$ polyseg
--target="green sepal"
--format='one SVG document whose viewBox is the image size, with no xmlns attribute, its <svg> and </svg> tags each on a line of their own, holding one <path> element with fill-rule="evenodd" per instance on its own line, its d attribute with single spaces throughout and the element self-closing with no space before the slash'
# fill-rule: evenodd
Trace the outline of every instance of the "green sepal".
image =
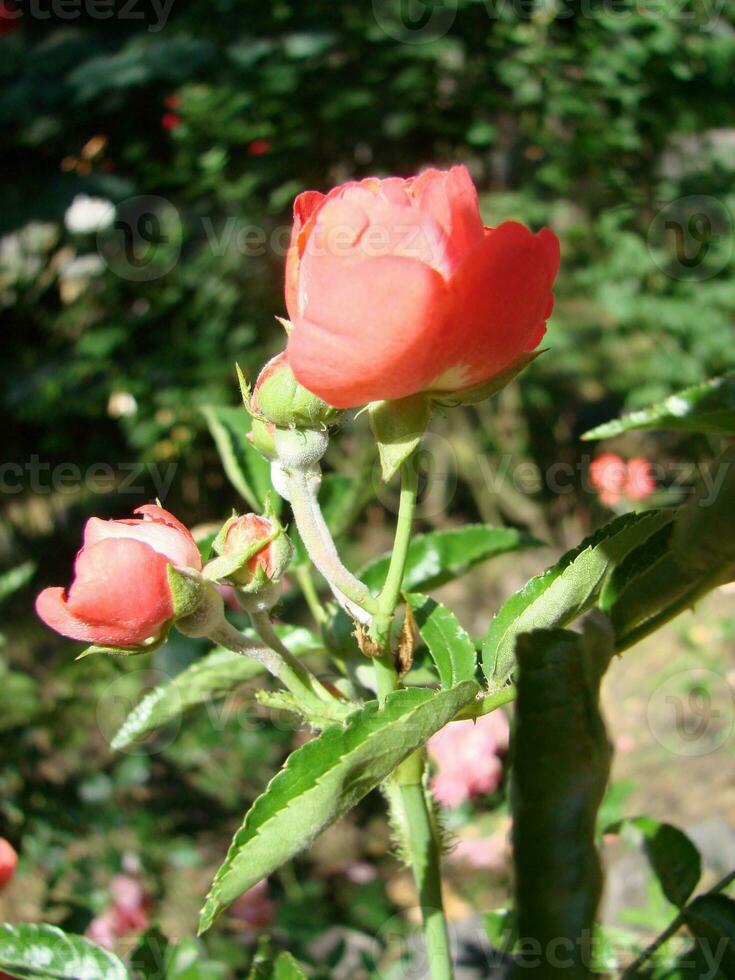
<svg viewBox="0 0 735 980">
<path fill-rule="evenodd" d="M 74 659 L 78 661 L 93 655 L 101 654 L 105 655 L 122 656 L 126 657 L 139 655 L 155 651 L 166 641 L 171 624 L 169 622 L 162 630 L 160 635 L 139 645 L 128 647 L 117 647 L 92 644 L 87 648 Z"/>
<path fill-rule="evenodd" d="M 181 570 L 170 564 L 167 569 L 169 585 L 171 589 L 174 609 L 174 615 L 177 619 L 191 615 L 200 603 L 202 596 L 203 579 L 199 573 L 186 570 Z"/>
<path fill-rule="evenodd" d="M 548 349 L 542 349 L 529 352 L 524 352 L 502 371 L 489 380 L 462 390 L 442 392 L 436 391 L 431 393 L 433 400 L 442 405 L 453 406 L 471 404 L 475 404 L 491 397 L 504 388 L 520 374 L 526 367 Z"/>
<path fill-rule="evenodd" d="M 246 409 L 249 409 L 249 404 L 252 392 L 251 389 L 239 364 L 236 361 L 235 365 L 235 369 L 243 403 Z"/>
<path fill-rule="evenodd" d="M 377 441 L 380 458 L 383 482 L 388 482 L 417 448 L 428 425 L 432 409 L 430 396 L 423 393 L 392 401 L 380 401 L 371 403 L 368 408 L 371 427 Z"/>
</svg>

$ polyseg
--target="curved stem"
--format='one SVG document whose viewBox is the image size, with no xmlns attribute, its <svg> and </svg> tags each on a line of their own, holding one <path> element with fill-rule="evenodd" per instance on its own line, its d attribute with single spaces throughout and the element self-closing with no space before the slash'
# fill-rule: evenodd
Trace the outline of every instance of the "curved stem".
<svg viewBox="0 0 735 980">
<path fill-rule="evenodd" d="M 324 689 L 325 699 L 317 693 L 321 686 L 318 681 L 305 666 L 283 647 L 283 651 L 274 649 L 270 644 L 265 647 L 256 646 L 249 641 L 233 626 L 225 618 L 209 632 L 209 638 L 214 642 L 230 650 L 256 660 L 291 692 L 305 708 L 323 713 L 325 700 L 330 697 Z"/>
<path fill-rule="evenodd" d="M 352 603 L 369 613 L 377 612 L 377 602 L 366 585 L 354 576 L 342 563 L 331 535 L 321 512 L 317 498 L 320 480 L 319 470 L 295 470 L 286 470 L 288 494 L 297 528 L 311 560 L 333 589 L 344 596 Z"/>
<path fill-rule="evenodd" d="M 250 617 L 253 627 L 263 641 L 274 651 L 280 655 L 283 661 L 282 674 L 286 669 L 290 672 L 288 676 L 292 679 L 297 676 L 300 683 L 310 688 L 311 692 L 317 695 L 322 702 L 332 703 L 335 699 L 323 686 L 319 681 L 290 651 L 278 636 L 274 629 L 269 617 L 266 613 L 251 612 Z M 284 685 L 286 681 L 281 675 Z"/>
</svg>

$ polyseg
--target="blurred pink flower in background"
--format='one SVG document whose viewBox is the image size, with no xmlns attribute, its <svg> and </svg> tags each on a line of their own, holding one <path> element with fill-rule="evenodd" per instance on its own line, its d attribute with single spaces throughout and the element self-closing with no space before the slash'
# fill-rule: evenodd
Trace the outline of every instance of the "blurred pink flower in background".
<svg viewBox="0 0 735 980">
<path fill-rule="evenodd" d="M 230 916 L 251 930 L 260 931 L 269 927 L 275 915 L 276 905 L 268 896 L 268 879 L 263 879 L 233 902 L 229 909 Z"/>
<path fill-rule="evenodd" d="M 474 869 L 481 870 L 502 871 L 508 866 L 511 854 L 509 837 L 506 829 L 484 837 L 461 837 L 450 853 L 450 859 L 465 863 Z"/>
<path fill-rule="evenodd" d="M 0 890 L 4 889 L 11 881 L 14 877 L 18 862 L 18 856 L 12 845 L 4 838 L 0 837 Z"/>
<path fill-rule="evenodd" d="M 600 502 L 611 508 L 624 499 L 636 501 L 645 499 L 655 492 L 656 482 L 650 462 L 642 457 L 634 457 L 626 463 L 619 455 L 612 453 L 603 453 L 591 462 L 589 469 L 590 482 L 598 493 Z"/>
<path fill-rule="evenodd" d="M 450 723 L 428 741 L 428 753 L 438 769 L 431 783 L 436 799 L 445 806 L 457 806 L 474 796 L 494 791 L 500 784 L 502 777 L 502 764 L 500 755 L 507 750 L 509 738 L 509 725 L 506 717 L 501 711 L 497 710 L 478 719 Z"/>
<path fill-rule="evenodd" d="M 627 464 L 627 477 L 625 487 L 625 496 L 632 500 L 644 500 L 656 491 L 656 482 L 650 462 L 643 458 L 636 457 L 629 460 Z"/>
<path fill-rule="evenodd" d="M 99 915 L 94 917 L 84 933 L 89 939 L 106 948 L 113 949 L 118 940 L 132 933 L 142 932 L 147 928 L 149 920 L 148 911 L 150 900 L 139 880 L 131 875 L 121 874 L 113 877 L 109 887 L 112 898 L 110 905 Z"/>
</svg>

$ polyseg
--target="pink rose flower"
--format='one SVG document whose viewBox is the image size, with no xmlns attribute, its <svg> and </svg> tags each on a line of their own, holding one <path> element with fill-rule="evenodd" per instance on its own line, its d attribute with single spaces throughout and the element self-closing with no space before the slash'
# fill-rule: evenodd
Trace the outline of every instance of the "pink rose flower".
<svg viewBox="0 0 735 980">
<path fill-rule="evenodd" d="M 246 925 L 250 930 L 257 931 L 264 930 L 272 923 L 276 910 L 276 905 L 268 896 L 268 884 L 267 879 L 263 879 L 233 902 L 228 910 L 230 916 Z"/>
<path fill-rule="evenodd" d="M 168 566 L 199 571 L 202 566 L 198 549 L 189 531 L 170 513 L 155 505 L 145 505 L 135 511 L 142 519 L 110 520 L 90 519 L 85 526 L 83 547 L 76 556 L 74 579 L 68 591 L 57 587 L 45 589 L 36 600 L 36 613 L 49 626 L 62 635 L 85 642 L 120 647 L 133 647 L 162 634 L 174 618 L 174 602 L 168 575 Z"/>
<path fill-rule="evenodd" d="M 445 172 L 432 169 L 412 178 L 367 179 L 345 183 L 325 195 L 311 190 L 298 196 L 294 205 L 294 223 L 286 267 L 286 303 L 293 327 L 288 344 L 288 360 L 299 383 L 333 406 L 346 409 L 382 399 L 398 399 L 423 391 L 454 392 L 492 380 L 522 354 L 538 347 L 553 305 L 552 288 L 559 264 L 559 241 L 548 228 L 535 235 L 518 222 L 504 222 L 492 229 L 482 225 L 475 186 L 465 166 L 457 166 Z"/>
<path fill-rule="evenodd" d="M 495 791 L 501 782 L 503 769 L 500 755 L 507 750 L 509 739 L 509 725 L 506 717 L 501 711 L 497 710 L 474 721 L 470 720 L 450 723 L 428 741 L 428 753 L 438 769 L 431 783 L 436 799 L 445 806 L 455 807 L 474 796 Z"/>
</svg>

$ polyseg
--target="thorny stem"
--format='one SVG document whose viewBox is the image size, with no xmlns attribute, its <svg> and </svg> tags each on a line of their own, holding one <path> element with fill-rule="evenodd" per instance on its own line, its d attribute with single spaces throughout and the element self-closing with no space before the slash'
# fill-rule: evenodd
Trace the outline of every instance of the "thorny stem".
<svg viewBox="0 0 735 980">
<path fill-rule="evenodd" d="M 432 980 L 452 980 L 453 974 L 451 953 L 442 897 L 439 834 L 424 784 L 426 758 L 423 750 L 417 750 L 402 763 L 396 774 L 408 835 L 412 868 L 418 894 L 428 958 Z M 400 596 L 411 537 L 418 487 L 418 473 L 414 457 L 410 457 L 401 467 L 401 491 L 393 549 L 386 579 L 378 600 L 378 607 L 372 623 L 372 637 L 381 652 L 374 659 L 378 696 L 381 703 L 398 685 L 398 677 L 394 663 L 391 639 L 391 627 Z"/>
</svg>

